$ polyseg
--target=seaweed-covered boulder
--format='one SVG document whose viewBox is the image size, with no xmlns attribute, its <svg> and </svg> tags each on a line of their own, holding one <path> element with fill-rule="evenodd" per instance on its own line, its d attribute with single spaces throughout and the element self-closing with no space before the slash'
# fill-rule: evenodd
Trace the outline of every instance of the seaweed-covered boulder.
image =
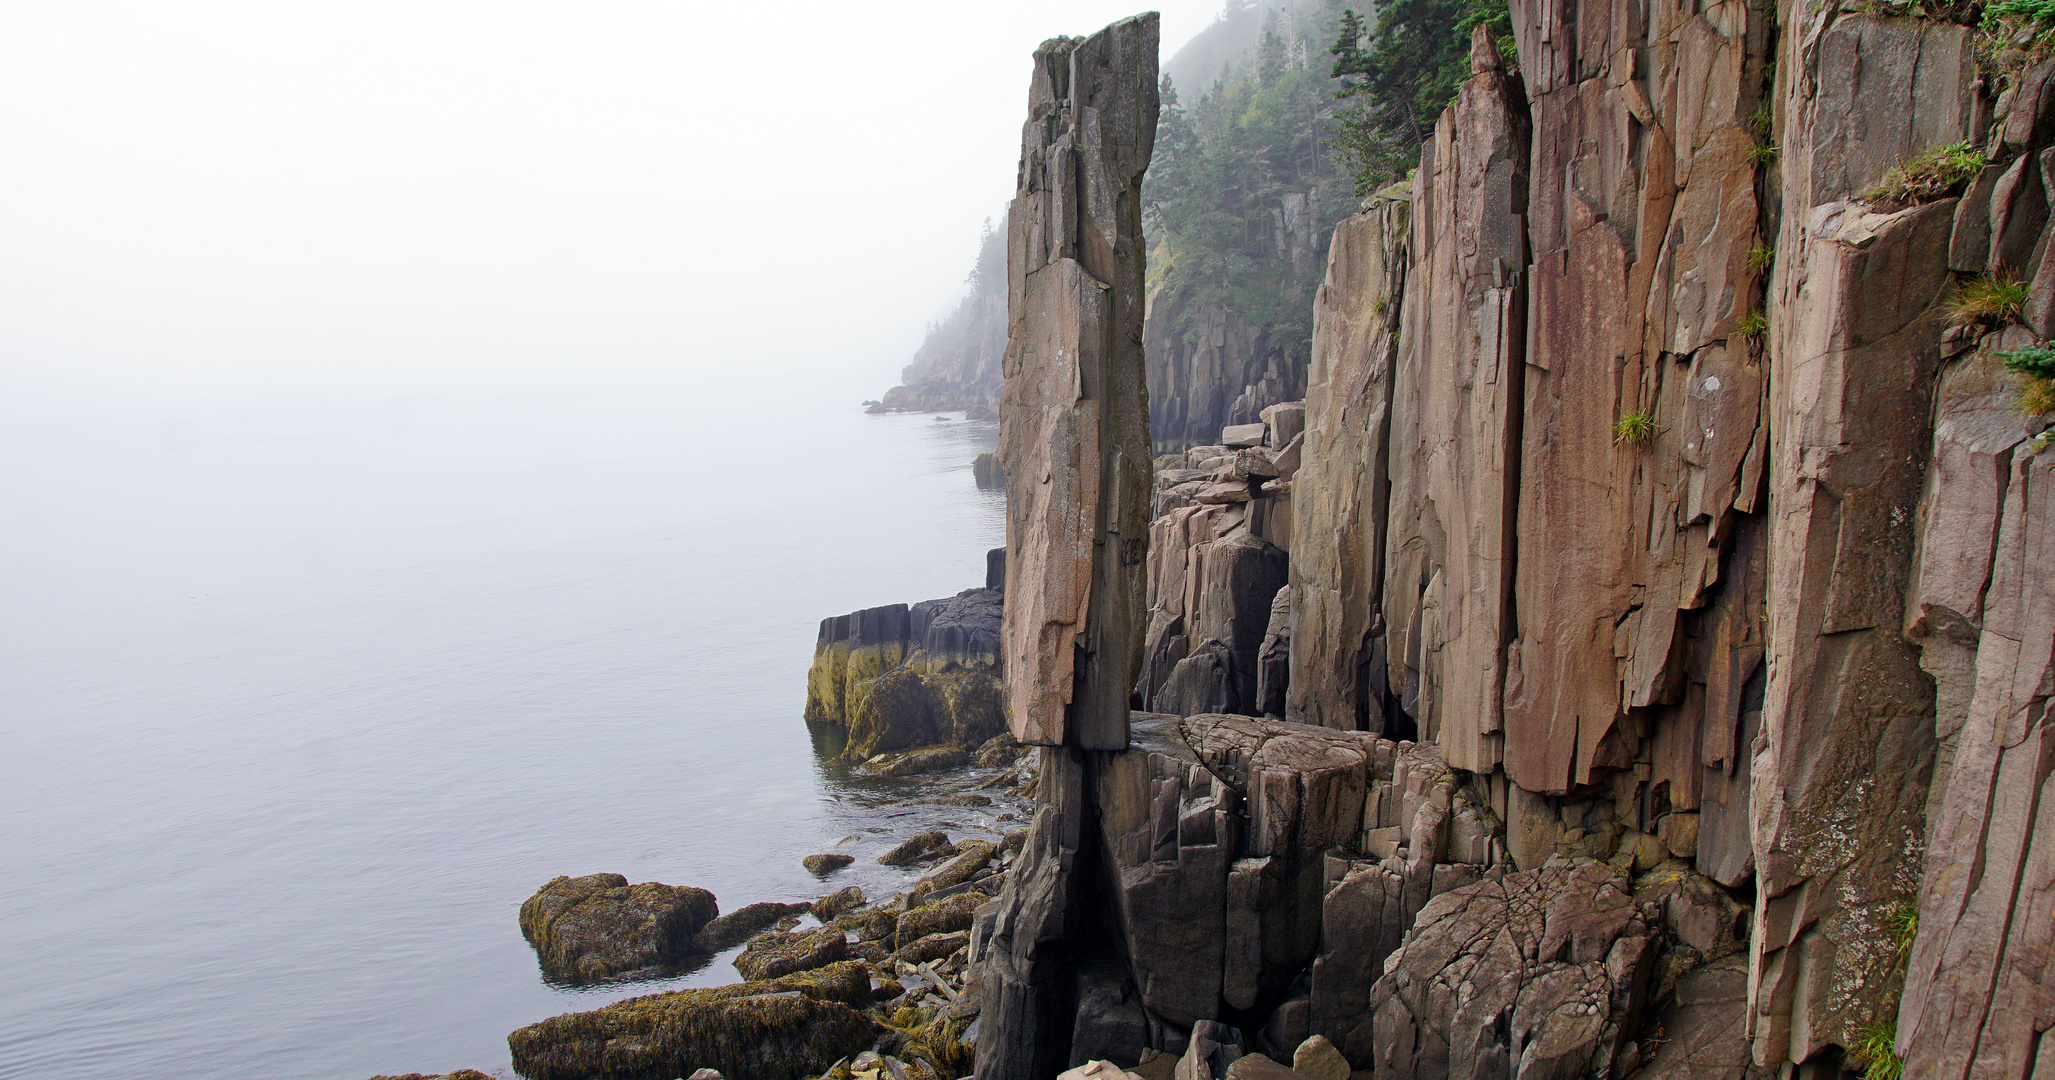
<svg viewBox="0 0 2055 1080">
<path fill-rule="evenodd" d="M 845 912 L 863 906 L 868 900 L 860 888 L 852 885 L 820 898 L 806 909 L 816 918 L 824 923 L 830 921 Z"/>
<path fill-rule="evenodd" d="M 812 931 L 764 934 L 752 939 L 733 963 L 745 978 L 753 981 L 764 980 L 821 967 L 843 960 L 847 954 L 847 942 L 843 931 L 831 926 Z"/>
<path fill-rule="evenodd" d="M 759 902 L 718 917 L 705 925 L 695 937 L 694 948 L 702 952 L 717 953 L 739 944 L 788 916 L 808 913 L 811 907 L 809 903 L 789 903 Z"/>
<path fill-rule="evenodd" d="M 904 945 L 932 934 L 968 930 L 973 923 L 975 908 L 990 898 L 974 892 L 956 894 L 938 902 L 912 908 L 897 918 L 895 945 Z"/>
<path fill-rule="evenodd" d="M 594 982 L 638 970 L 675 962 L 694 951 L 693 942 L 698 932 L 719 914 L 715 898 L 708 890 L 650 882 L 632 885 L 620 874 L 597 874 L 574 878 L 559 876 L 546 884 L 519 909 L 519 924 L 525 938 L 535 947 L 541 966 L 550 977 L 572 982 Z"/>
<path fill-rule="evenodd" d="M 958 844 L 956 857 L 917 883 L 912 892 L 912 901 L 918 905 L 929 895 L 964 883 L 986 868 L 997 853 L 997 845 L 987 841 L 967 840 Z"/>
<path fill-rule="evenodd" d="M 965 750 L 952 746 L 930 745 L 899 752 L 878 754 L 864 761 L 858 770 L 871 775 L 885 777 L 897 777 L 923 774 L 960 768 L 969 763 L 969 755 Z"/>
<path fill-rule="evenodd" d="M 824 876 L 848 866 L 854 861 L 854 856 L 842 853 L 821 853 L 805 857 L 801 864 L 810 872 L 820 876 Z"/>
<path fill-rule="evenodd" d="M 877 862 L 890 866 L 906 866 L 947 856 L 954 852 L 955 846 L 942 831 L 929 831 L 910 837 L 879 858 Z"/>
<path fill-rule="evenodd" d="M 636 997 L 588 1012 L 564 1014 L 515 1031 L 508 1038 L 515 1071 L 532 1080 L 670 1080 L 705 1068 L 752 1080 L 794 1080 L 824 1072 L 838 1060 L 868 1045 L 878 1033 L 874 1024 L 856 1009 L 870 1001 L 870 980 L 863 963 L 850 961 L 778 979 Z"/>
<path fill-rule="evenodd" d="M 833 925 L 837 928 L 855 934 L 858 941 L 874 941 L 889 938 L 897 927 L 898 914 L 878 907 L 868 907 L 844 913 L 833 919 Z"/>
<path fill-rule="evenodd" d="M 370 1078 L 370 1080 L 494 1080 L 488 1074 L 469 1069 L 462 1069 L 453 1072 L 442 1074 L 424 1074 L 414 1073 L 395 1075 L 383 1075 Z"/>
<path fill-rule="evenodd" d="M 969 943 L 969 935 L 964 932 L 959 932 L 931 934 L 911 942 L 892 955 L 901 962 L 916 963 L 938 960 L 953 954 L 967 947 Z"/>
</svg>

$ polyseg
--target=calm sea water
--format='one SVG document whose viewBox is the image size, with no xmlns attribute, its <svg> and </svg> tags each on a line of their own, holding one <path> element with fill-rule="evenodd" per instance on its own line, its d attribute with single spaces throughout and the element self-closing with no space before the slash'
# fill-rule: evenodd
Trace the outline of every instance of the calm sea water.
<svg viewBox="0 0 2055 1080">
<path fill-rule="evenodd" d="M 29 418 L 0 430 L 0 861 L 0 1077 L 337 1078 L 473 1067 L 508 1075 L 505 1034 L 536 1019 L 670 986 L 734 981 L 725 957 L 681 980 L 575 991 L 546 986 L 516 925 L 517 906 L 550 876 L 603 871 L 714 890 L 723 906 L 814 897 L 849 880 L 877 893 L 902 882 L 868 859 L 824 885 L 798 859 L 856 834 L 861 855 L 934 818 L 898 804 L 908 791 L 858 785 L 814 749 L 799 716 L 817 620 L 862 606 L 940 596 L 982 583 L 984 551 L 1003 537 L 1001 500 L 974 488 L 968 462 L 997 439 L 993 425 L 862 414 L 850 396 L 787 388 L 772 403 L 673 389 L 572 398 L 398 399 L 363 406 L 93 419 Z M 947 810 L 959 830 L 1006 828 L 995 811 Z"/>
</svg>

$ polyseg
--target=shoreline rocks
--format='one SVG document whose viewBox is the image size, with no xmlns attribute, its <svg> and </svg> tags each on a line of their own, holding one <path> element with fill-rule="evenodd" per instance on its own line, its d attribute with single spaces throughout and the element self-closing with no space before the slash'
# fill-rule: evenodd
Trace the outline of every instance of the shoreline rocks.
<svg viewBox="0 0 2055 1080">
<path fill-rule="evenodd" d="M 603 873 L 574 878 L 560 876 L 546 884 L 520 908 L 519 923 L 524 936 L 535 948 L 539 963 L 550 977 L 574 983 L 595 982 L 679 961 L 694 951 L 694 937 L 719 914 L 715 896 L 706 890 L 651 882 L 632 885 L 621 874 Z"/>
</svg>

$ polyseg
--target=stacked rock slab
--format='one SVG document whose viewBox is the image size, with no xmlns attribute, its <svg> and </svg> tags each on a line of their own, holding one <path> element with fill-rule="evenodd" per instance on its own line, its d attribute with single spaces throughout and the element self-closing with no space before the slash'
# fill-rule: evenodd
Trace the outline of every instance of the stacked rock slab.
<svg viewBox="0 0 2055 1080">
<path fill-rule="evenodd" d="M 1037 789 L 1038 807 L 1019 861 L 981 943 L 983 1001 L 976 1074 L 983 1080 L 1042 1080 L 1066 1067 L 1074 1022 L 1077 938 L 1086 932 L 1084 912 L 1073 910 L 1090 862 L 1087 751 L 1123 751 L 1128 745 L 1128 701 L 1141 662 L 1151 461 L 1142 344 L 1145 307 L 1140 188 L 1153 148 L 1158 112 L 1158 17 L 1151 13 L 1115 23 L 1089 38 L 1048 40 L 1035 52 L 1017 190 L 1008 221 L 1009 338 L 1003 365 L 1000 458 L 1007 484 L 1007 595 L 1001 633 L 1009 729 L 1020 742 L 1044 747 Z"/>
</svg>

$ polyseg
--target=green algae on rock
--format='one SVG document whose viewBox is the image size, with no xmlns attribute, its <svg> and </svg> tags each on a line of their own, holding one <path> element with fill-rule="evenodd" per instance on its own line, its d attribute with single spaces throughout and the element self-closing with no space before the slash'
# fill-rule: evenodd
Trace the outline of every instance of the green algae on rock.
<svg viewBox="0 0 2055 1080">
<path fill-rule="evenodd" d="M 694 936 L 719 914 L 715 896 L 707 890 L 650 882 L 630 886 L 621 874 L 602 873 L 575 878 L 560 876 L 546 884 L 520 908 L 519 923 L 525 938 L 533 945 L 546 975 L 571 982 L 589 982 L 676 961 L 693 950 Z"/>
<path fill-rule="evenodd" d="M 593 1011 L 561 1015 L 515 1031 L 508 1038 L 515 1070 L 531 1080 L 668 1080 L 705 1068 L 752 1080 L 794 1080 L 823 1072 L 840 1059 L 867 1045 L 876 1036 L 876 1025 L 850 1005 L 868 1003 L 871 981 L 863 963 L 850 961 L 777 979 L 631 998 Z"/>
<path fill-rule="evenodd" d="M 815 931 L 790 933 L 767 933 L 752 939 L 734 962 L 736 968 L 746 979 L 763 980 L 821 967 L 843 960 L 847 953 L 847 942 L 842 930 L 832 927 L 824 927 Z"/>
</svg>

